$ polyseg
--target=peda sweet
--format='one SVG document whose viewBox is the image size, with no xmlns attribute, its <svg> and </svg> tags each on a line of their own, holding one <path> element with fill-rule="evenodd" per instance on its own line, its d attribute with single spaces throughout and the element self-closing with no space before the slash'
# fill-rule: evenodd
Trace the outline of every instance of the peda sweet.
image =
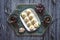
<svg viewBox="0 0 60 40">
<path fill-rule="evenodd" d="M 35 18 L 34 17 L 31 21 L 32 24 L 35 24 L 37 22 Z"/>
<path fill-rule="evenodd" d="M 28 21 L 27 24 L 28 28 L 31 24 L 31 21 Z"/>
<path fill-rule="evenodd" d="M 34 14 L 31 13 L 29 16 L 29 18 L 31 21 L 34 17 Z"/>
<path fill-rule="evenodd" d="M 27 15 L 28 17 L 30 13 L 31 15 L 31 10 L 29 9 L 26 10 Z"/>
<path fill-rule="evenodd" d="M 31 31 L 35 30 L 35 28 L 32 24 L 29 28 Z"/>
<path fill-rule="evenodd" d="M 23 19 L 27 16 L 27 15 L 24 11 L 21 15 Z"/>
<path fill-rule="evenodd" d="M 34 25 L 35 28 L 38 28 L 39 26 L 38 22 L 37 21 Z"/>
</svg>

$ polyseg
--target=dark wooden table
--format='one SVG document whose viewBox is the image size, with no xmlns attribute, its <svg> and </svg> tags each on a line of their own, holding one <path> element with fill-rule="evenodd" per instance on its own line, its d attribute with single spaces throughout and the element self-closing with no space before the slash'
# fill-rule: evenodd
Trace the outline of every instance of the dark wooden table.
<svg viewBox="0 0 60 40">
<path fill-rule="evenodd" d="M 0 0 L 0 40 L 60 40 L 60 0 Z M 35 4 L 40 3 L 42 3 L 46 8 L 46 9 L 52 17 L 54 22 L 47 30 L 46 32 L 43 36 L 39 37 L 35 37 L 31 36 L 27 37 L 23 36 L 25 37 L 17 37 L 14 32 L 10 27 L 10 26 L 7 22 L 8 13 L 7 15 L 6 11 L 7 13 L 7 8 L 9 13 L 13 11 L 15 8 L 17 4 L 19 4 L 20 3 L 26 3 L 24 4 L 37 3 Z M 53 1 L 54 1 L 54 2 L 53 3 Z"/>
</svg>

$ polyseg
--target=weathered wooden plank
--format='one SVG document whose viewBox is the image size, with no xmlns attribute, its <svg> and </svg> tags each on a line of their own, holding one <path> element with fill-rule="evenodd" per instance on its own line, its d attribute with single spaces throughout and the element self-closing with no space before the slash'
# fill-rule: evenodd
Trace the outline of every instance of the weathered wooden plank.
<svg viewBox="0 0 60 40">
<path fill-rule="evenodd" d="M 1 21 L 2 17 L 1 19 L 1 8 L 0 10 L 0 40 L 2 40 L 2 32 Z M 1 0 L 0 2 L 0 9 L 1 7 Z"/>
<path fill-rule="evenodd" d="M 42 4 L 44 5 L 47 12 L 49 13 L 49 0 L 42 0 Z M 49 40 L 49 30 L 48 28 L 45 34 L 44 39 L 45 40 Z"/>
<path fill-rule="evenodd" d="M 33 0 L 34 2 L 32 3 L 37 3 L 35 4 L 41 3 L 42 0 Z"/>
<path fill-rule="evenodd" d="M 55 21 L 51 27 L 50 28 L 50 35 L 49 33 L 50 37 L 49 35 L 50 38 L 48 39 L 53 40 L 57 40 L 57 35 L 56 37 L 57 33 L 57 20 L 52 20 Z M 55 15 L 59 15 L 55 12 L 57 12 L 56 9 L 57 8 L 56 5 L 52 4 L 52 1 L 48 1 L 50 2 L 49 5 L 49 13 L 52 13 L 49 15 L 52 15 L 53 19 L 56 19 L 58 17 Z"/>
<path fill-rule="evenodd" d="M 15 8 L 16 10 L 16 5 L 24 3 L 27 4 L 29 4 L 29 0 L 16 0 L 18 1 L 14 0 L 11 0 L 12 5 L 11 3 L 12 8 L 11 6 L 12 12 Z"/>
<path fill-rule="evenodd" d="M 0 40 L 4 39 L 3 38 L 2 35 L 2 31 L 1 22 L 2 17 L 1 19 L 1 8 L 0 10 Z M 0 2 L 0 9 L 1 7 L 1 0 Z"/>
<path fill-rule="evenodd" d="M 58 19 L 56 20 L 55 21 L 53 25 L 52 24 L 52 28 L 51 31 L 53 32 L 51 32 L 54 37 L 54 40 L 59 40 L 59 35 L 60 37 L 59 31 L 60 27 L 59 29 L 59 23 L 60 25 L 59 20 L 59 5 L 58 7 L 59 3 L 59 0 L 58 1 L 56 0 L 56 5 L 53 5 L 52 3 L 52 10 L 54 10 L 50 12 L 52 12 L 53 19 Z"/>
<path fill-rule="evenodd" d="M 54 22 L 51 28 L 52 28 L 51 32 L 52 31 L 51 33 L 54 38 L 52 39 L 57 40 L 57 35 L 56 37 L 57 33 L 57 26 L 58 22 L 57 24 L 58 19 L 56 20 L 55 20 L 58 16 L 56 15 L 59 15 L 55 12 L 57 12 L 56 8 L 57 10 L 57 6 L 53 4 L 52 5 L 51 9 L 52 7 L 52 12 L 51 10 L 53 19 Z"/>
<path fill-rule="evenodd" d="M 2 25 L 2 33 L 1 31 L 2 36 L 2 40 L 10 40 L 11 31 L 10 33 L 9 31 L 11 30 L 6 26 L 7 24 L 6 25 L 7 17 L 4 12 L 4 0 L 1 0 L 1 10 L 2 22 L 1 21 Z"/>
<path fill-rule="evenodd" d="M 56 6 L 57 10 L 56 8 L 57 13 L 56 11 L 57 15 L 57 19 L 58 17 L 57 24 L 57 30 L 55 35 L 57 39 L 58 40 L 60 40 L 60 0 L 56 0 Z"/>
<path fill-rule="evenodd" d="M 60 14 L 60 8 L 59 10 L 60 6 L 59 4 L 60 2 L 59 0 L 57 0 L 56 4 L 57 2 L 57 5 L 53 5 L 51 2 L 51 0 L 19 0 L 15 1 L 17 0 L 11 0 L 13 1 L 9 0 L 10 1 L 6 0 L 5 2 L 7 2 L 5 4 L 9 9 L 11 11 L 15 9 L 16 5 L 20 4 L 21 3 L 42 3 L 46 8 L 47 11 L 48 9 L 49 14 L 52 15 L 53 19 L 59 18 L 60 16 L 59 12 Z M 6 20 L 7 22 L 6 18 L 7 20 L 7 15 L 4 13 L 4 0 L 1 0 L 0 3 L 1 7 L 0 5 L 0 13 L 2 17 L 1 19 L 3 20 L 0 20 L 1 24 L 2 22 L 2 27 L 0 24 L 1 30 L 2 30 L 0 36 L 1 34 L 1 40 L 41 40 L 41 37 L 17 37 L 14 33 L 13 31 L 7 23 Z M 48 31 L 47 29 L 47 31 L 44 37 L 46 37 L 43 39 L 47 40 L 51 40 L 53 39 L 49 39 L 51 38 L 51 34 L 54 35 L 54 40 L 59 40 L 60 38 L 59 39 L 60 35 L 60 30 L 59 32 L 60 28 L 59 25 L 60 27 L 60 20 L 59 19 L 57 20 L 56 21 L 51 27 L 51 29 L 50 27 Z M 10 5 L 11 4 L 13 5 Z"/>
<path fill-rule="evenodd" d="M 3 40 L 2 32 L 3 34 L 2 30 L 2 27 L 0 23 L 0 40 Z"/>
<path fill-rule="evenodd" d="M 0 3 L 0 7 L 1 11 L 0 11 L 2 19 L 1 17 L 1 20 L 5 20 L 4 19 L 4 18 L 2 14 L 4 14 L 4 0 L 0 0 L 1 2 Z M 1 26 L 1 35 L 2 35 L 1 39 L 4 40 L 5 39 L 5 35 L 3 34 L 5 34 L 3 28 L 5 28 Z M 4 24 L 3 21 L 0 22 Z"/>
<path fill-rule="evenodd" d="M 53 10 L 54 7 L 52 3 L 52 0 L 49 0 L 49 13 L 52 17 L 52 20 L 54 15 L 53 16 L 54 11 L 53 13 L 54 9 Z M 54 35 L 53 30 L 54 26 L 53 28 L 54 24 L 53 23 L 50 27 L 49 32 L 49 40 L 54 40 L 53 36 L 54 38 L 53 33 Z"/>
<path fill-rule="evenodd" d="M 55 32 L 56 28 L 57 24 L 56 26 L 57 19 L 56 22 L 54 22 L 51 28 L 52 28 L 51 32 L 52 30 L 51 34 L 54 35 L 55 35 L 56 30 Z M 53 21 L 55 18 L 57 17 L 55 17 L 56 13 L 54 5 L 52 5 L 52 9 L 51 13 L 52 11 Z M 56 40 L 55 36 L 53 39 Z M 54 12 L 55 14 L 53 14 Z"/>
</svg>

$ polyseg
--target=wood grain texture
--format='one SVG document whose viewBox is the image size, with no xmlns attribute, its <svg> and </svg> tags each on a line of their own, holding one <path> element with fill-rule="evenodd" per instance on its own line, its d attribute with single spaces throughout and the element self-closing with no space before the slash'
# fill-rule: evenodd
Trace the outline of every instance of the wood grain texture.
<svg viewBox="0 0 60 40">
<path fill-rule="evenodd" d="M 57 36 L 57 40 L 60 40 L 60 5 L 60 0 L 56 0 L 57 4 L 56 5 L 57 9 L 57 13 L 56 11 L 58 17 L 56 18 L 59 18 L 57 21 L 57 32 L 56 30 Z"/>
<path fill-rule="evenodd" d="M 59 28 L 60 24 L 60 0 L 56 0 L 56 5 L 51 2 L 51 0 L 0 0 L 0 40 L 56 40 L 60 40 L 60 30 L 59 32 L 60 28 L 60 26 Z M 41 3 L 46 7 L 46 9 L 51 16 L 52 16 L 54 22 L 49 28 L 46 32 L 44 36 L 42 37 L 32 37 L 34 36 L 30 37 L 31 36 L 27 37 L 17 37 L 14 32 L 10 27 L 10 26 L 7 22 L 7 17 L 8 17 L 5 11 L 6 10 L 8 9 L 8 13 L 12 12 L 16 7 L 16 5 L 23 3 L 27 4 L 28 2 L 28 4 L 31 3 L 38 3 L 36 4 Z M 43 38 L 44 38 L 45 39 L 43 39 Z"/>
</svg>

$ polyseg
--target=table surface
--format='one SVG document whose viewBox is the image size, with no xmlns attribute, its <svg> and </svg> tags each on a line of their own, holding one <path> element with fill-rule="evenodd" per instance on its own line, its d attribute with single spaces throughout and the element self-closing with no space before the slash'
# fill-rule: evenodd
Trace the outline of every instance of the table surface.
<svg viewBox="0 0 60 40">
<path fill-rule="evenodd" d="M 59 28 L 60 24 L 60 17 L 59 19 L 60 15 L 60 0 L 0 0 L 0 40 L 60 40 L 60 30 L 59 32 L 60 28 L 60 26 Z M 16 36 L 14 32 L 10 27 L 11 26 L 7 23 L 7 19 L 8 15 L 6 12 L 8 11 L 8 13 L 12 12 L 16 7 L 17 4 L 21 4 L 22 3 L 27 4 L 34 3 L 38 4 L 39 3 L 43 4 L 48 12 L 52 17 L 54 22 L 53 23 L 47 30 L 45 34 L 42 36 L 41 37 L 37 36 L 37 37 L 30 36 L 26 37 L 28 36 L 20 37 Z M 54 2 L 53 3 L 53 1 L 54 1 Z M 8 9 L 8 10 L 7 11 L 7 9 Z"/>
</svg>

